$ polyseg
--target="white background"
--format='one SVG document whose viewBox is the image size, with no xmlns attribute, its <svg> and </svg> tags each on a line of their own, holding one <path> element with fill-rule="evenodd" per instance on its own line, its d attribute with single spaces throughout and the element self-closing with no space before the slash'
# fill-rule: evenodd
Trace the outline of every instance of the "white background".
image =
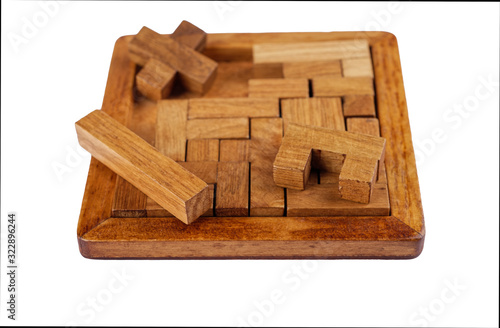
<svg viewBox="0 0 500 328">
<path fill-rule="evenodd" d="M 2 231 L 8 211 L 17 211 L 19 219 L 19 265 L 18 322 L 6 321 L 5 233 L 2 234 L 2 250 L 0 323 L 31 325 L 237 325 L 242 321 L 253 325 L 382 326 L 430 325 L 435 326 L 498 326 L 499 112 L 499 4 L 426 4 L 406 3 L 395 6 L 385 3 L 224 3 L 100 2 L 52 3 L 49 17 L 37 2 L 2 1 L 1 196 Z M 79 154 L 74 122 L 101 105 L 114 41 L 122 35 L 135 34 L 144 25 L 163 33 L 171 33 L 184 18 L 208 32 L 262 32 L 382 30 L 393 32 L 398 39 L 413 139 L 417 152 L 418 168 L 427 232 L 424 250 L 418 259 L 397 261 L 362 260 L 289 261 L 285 260 L 176 261 L 101 261 L 84 259 L 78 251 L 76 229 L 90 157 L 84 150 Z M 35 21 L 40 27 L 35 30 L 25 27 Z M 67 167 L 65 172 L 57 174 L 53 167 Z M 274 304 L 270 305 L 273 294 L 281 295 Z M 24 38 L 23 43 L 12 43 L 14 37 Z M 481 83 L 491 79 L 489 90 Z M 125 280 L 117 280 L 116 275 L 126 275 Z M 442 136 L 430 143 L 433 134 Z M 460 115 L 459 106 L 467 108 Z"/>
</svg>

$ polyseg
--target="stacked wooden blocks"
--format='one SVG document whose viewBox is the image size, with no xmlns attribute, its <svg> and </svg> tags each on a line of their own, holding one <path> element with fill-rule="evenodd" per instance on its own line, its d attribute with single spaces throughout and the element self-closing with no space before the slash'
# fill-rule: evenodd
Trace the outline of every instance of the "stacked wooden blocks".
<svg viewBox="0 0 500 328">
<path fill-rule="evenodd" d="M 151 169 L 148 165 L 130 177 L 120 165 L 114 165 L 116 157 L 97 157 L 124 177 L 118 177 L 112 209 L 113 217 L 161 217 L 176 216 L 186 223 L 192 222 L 196 215 L 230 217 L 262 216 L 269 217 L 296 216 L 362 216 L 389 215 L 390 209 L 383 157 L 385 146 L 376 116 L 370 49 L 366 41 L 355 40 L 294 43 L 254 44 L 253 49 L 253 62 L 244 61 L 216 62 L 200 53 L 205 45 L 206 35 L 194 25 L 183 22 L 172 36 L 160 35 L 144 27 L 129 43 L 130 58 L 138 65 L 143 66 L 135 78 L 138 91 L 147 98 L 135 103 L 127 128 L 144 142 L 139 148 L 148 150 L 147 154 L 139 152 L 140 156 L 149 156 L 150 146 L 156 148 L 155 158 L 169 168 L 155 167 L 154 174 L 167 174 L 166 178 L 157 181 L 160 188 L 176 191 L 175 183 L 185 187 L 188 180 L 192 182 L 191 194 L 199 197 L 197 209 L 188 213 L 189 192 L 173 196 L 170 203 L 146 186 L 143 179 L 135 180 L 136 176 Z M 170 94 L 176 78 L 184 88 L 185 92 Z M 82 136 L 92 129 L 83 120 L 78 125 Z M 122 152 L 108 135 L 111 149 Z M 171 202 L 185 203 L 180 212 Z M 170 182 L 172 174 L 179 175 L 177 182 Z M 95 135 L 95 142 L 103 138 Z"/>
</svg>

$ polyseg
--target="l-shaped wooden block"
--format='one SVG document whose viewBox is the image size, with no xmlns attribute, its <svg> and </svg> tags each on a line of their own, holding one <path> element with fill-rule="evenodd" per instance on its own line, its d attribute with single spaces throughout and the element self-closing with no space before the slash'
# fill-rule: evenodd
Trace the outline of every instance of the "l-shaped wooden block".
<svg viewBox="0 0 500 328">
<path fill-rule="evenodd" d="M 301 190 L 305 189 L 311 170 L 312 150 L 315 149 L 345 155 L 345 159 L 339 177 L 339 190 L 341 198 L 362 203 L 369 203 L 378 174 L 378 169 L 382 167 L 386 142 L 384 138 L 318 127 L 300 125 L 290 122 L 273 165 L 273 177 L 276 184 L 281 187 Z"/>
<path fill-rule="evenodd" d="M 129 182 L 163 207 L 184 223 L 189 224 L 206 212 L 211 206 L 209 185 L 170 158 L 161 154 L 158 150 L 101 110 L 96 110 L 76 122 L 76 129 L 80 145 L 106 166 Z"/>
</svg>

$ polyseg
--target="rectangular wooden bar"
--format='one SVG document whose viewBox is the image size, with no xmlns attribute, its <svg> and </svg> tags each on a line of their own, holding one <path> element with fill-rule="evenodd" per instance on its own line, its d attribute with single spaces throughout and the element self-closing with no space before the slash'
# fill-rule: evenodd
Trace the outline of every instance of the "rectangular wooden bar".
<svg viewBox="0 0 500 328">
<path fill-rule="evenodd" d="M 120 176 L 117 176 L 112 209 L 113 216 L 120 217 L 142 217 L 146 216 L 146 201 L 148 197 L 142 192 Z M 129 129 L 150 144 L 154 146 L 155 140 L 155 134 L 156 116 L 157 108 L 154 102 L 145 101 L 140 104 L 135 105 L 132 111 L 131 118 L 128 123 Z"/>
<path fill-rule="evenodd" d="M 183 222 L 189 224 L 205 212 L 210 206 L 209 192 L 207 184 L 169 158 L 163 155 L 152 146 L 102 111 L 96 110 L 80 120 L 75 124 L 80 145 L 87 150 L 95 157 L 115 172 L 124 178 L 172 213 Z"/>
<path fill-rule="evenodd" d="M 290 98 L 309 97 L 309 84 L 307 79 L 252 79 L 248 81 L 249 91 L 249 97 L 264 98 Z"/>
<path fill-rule="evenodd" d="M 146 217 L 150 218 L 167 217 L 173 217 L 174 215 L 165 209 L 152 199 L 148 197 L 146 205 Z M 206 212 L 201 215 L 201 217 L 211 217 L 215 215 L 213 205 L 215 197 L 215 186 L 212 182 L 208 184 L 209 191 L 210 203 L 211 203 L 210 207 Z M 187 162 L 181 162 L 184 164 Z"/>
<path fill-rule="evenodd" d="M 338 41 L 306 42 L 288 43 L 258 43 L 253 45 L 253 55 L 254 63 L 270 63 L 299 62 L 326 61 L 337 60 L 347 58 L 353 58 L 366 57 L 370 56 L 369 46 L 367 40 L 340 40 Z"/>
<path fill-rule="evenodd" d="M 318 97 L 332 97 L 350 95 L 374 95 L 373 79 L 369 77 L 320 77 L 312 79 L 313 96 Z"/>
<path fill-rule="evenodd" d="M 279 98 L 199 98 L 189 100 L 188 119 L 207 118 L 229 118 L 252 117 L 279 117 Z"/>
<path fill-rule="evenodd" d="M 216 193 L 216 205 L 215 210 L 216 216 L 224 216 L 228 217 L 235 216 L 248 216 L 249 204 L 249 162 L 218 162 L 218 173 Z"/>
<path fill-rule="evenodd" d="M 214 119 L 193 119 L 187 121 L 186 132 L 186 138 L 189 139 L 211 138 L 218 139 L 245 139 L 249 138 L 249 118 L 216 118 Z"/>
<path fill-rule="evenodd" d="M 333 60 L 331 61 L 322 61 L 300 62 L 287 62 L 283 63 L 283 78 L 304 78 L 311 79 L 317 77 L 342 77 L 342 68 L 340 60 Z"/>
</svg>

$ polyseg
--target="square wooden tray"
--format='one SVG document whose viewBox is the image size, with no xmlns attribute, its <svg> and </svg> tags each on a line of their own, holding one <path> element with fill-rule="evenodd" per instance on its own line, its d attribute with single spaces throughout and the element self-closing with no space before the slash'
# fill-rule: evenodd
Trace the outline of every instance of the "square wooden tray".
<svg viewBox="0 0 500 328">
<path fill-rule="evenodd" d="M 181 258 L 190 259 L 252 259 L 359 258 L 402 259 L 415 258 L 422 252 L 425 234 L 423 213 L 400 64 L 397 42 L 393 34 L 382 32 L 330 32 L 323 33 L 208 34 L 205 54 L 219 62 L 246 62 L 252 64 L 252 44 L 269 42 L 276 43 L 339 40 L 365 40 L 369 42 L 373 61 L 377 110 L 381 134 L 387 141 L 385 160 L 391 212 L 390 216 L 276 217 L 203 217 L 188 226 L 173 217 L 113 217 L 113 200 L 118 179 L 116 174 L 92 157 L 77 230 L 78 242 L 81 254 L 85 257 L 96 259 L 167 259 Z M 131 116 L 138 101 L 142 101 L 142 107 L 148 103 L 138 99 L 134 89 L 134 79 L 137 69 L 135 64 L 128 59 L 127 45 L 132 36 L 124 36 L 117 40 L 112 57 L 102 110 L 123 124 L 128 125 L 130 121 L 144 118 Z M 218 97 L 240 97 L 238 85 L 224 87 L 214 86 Z"/>
</svg>

